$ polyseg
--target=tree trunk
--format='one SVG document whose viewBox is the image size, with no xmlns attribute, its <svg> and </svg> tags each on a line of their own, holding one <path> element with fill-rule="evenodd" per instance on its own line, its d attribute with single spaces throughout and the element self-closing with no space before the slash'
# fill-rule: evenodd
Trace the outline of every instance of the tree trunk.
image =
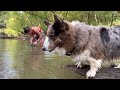
<svg viewBox="0 0 120 90">
<path fill-rule="evenodd" d="M 89 25 L 90 23 L 90 12 L 88 12 L 87 15 L 87 21 Z"/>
<path fill-rule="evenodd" d="M 94 17 L 97 25 L 98 20 L 97 19 L 96 11 L 94 14 Z"/>
<path fill-rule="evenodd" d="M 113 25 L 114 16 L 115 12 L 112 12 L 112 17 L 110 27 Z"/>
</svg>

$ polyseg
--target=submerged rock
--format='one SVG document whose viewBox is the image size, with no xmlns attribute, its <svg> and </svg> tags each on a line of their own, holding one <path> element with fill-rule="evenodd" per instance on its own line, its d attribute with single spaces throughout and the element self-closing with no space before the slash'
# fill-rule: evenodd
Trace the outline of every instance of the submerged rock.
<svg viewBox="0 0 120 90">
<path fill-rule="evenodd" d="M 102 67 L 97 73 L 95 77 L 92 79 L 120 79 L 120 69 L 119 68 L 107 67 Z M 91 68 L 89 66 L 85 66 L 82 68 L 78 68 L 74 65 L 68 65 L 63 68 L 67 68 L 70 69 L 79 74 L 82 76 L 86 76 L 86 72 Z"/>
</svg>

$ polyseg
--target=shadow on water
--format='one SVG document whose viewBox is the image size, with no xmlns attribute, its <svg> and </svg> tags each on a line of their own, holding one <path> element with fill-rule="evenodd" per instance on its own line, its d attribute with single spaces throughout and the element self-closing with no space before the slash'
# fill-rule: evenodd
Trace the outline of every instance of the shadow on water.
<svg viewBox="0 0 120 90">
<path fill-rule="evenodd" d="M 1 44 L 0 45 L 0 78 L 3 79 L 80 79 L 85 78 L 77 74 L 71 70 L 70 69 L 60 68 L 66 65 L 73 64 L 74 64 L 71 60 L 71 58 L 64 56 L 60 56 L 56 53 L 54 52 L 52 53 L 48 52 L 44 52 L 40 50 L 40 47 L 33 47 L 29 46 L 25 40 L 7 39 L 0 39 Z"/>
</svg>

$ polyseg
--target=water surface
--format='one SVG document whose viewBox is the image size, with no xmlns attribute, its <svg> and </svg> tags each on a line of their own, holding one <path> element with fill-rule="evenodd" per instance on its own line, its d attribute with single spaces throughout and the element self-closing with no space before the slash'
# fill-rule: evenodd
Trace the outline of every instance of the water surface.
<svg viewBox="0 0 120 90">
<path fill-rule="evenodd" d="M 32 47 L 27 43 L 28 42 L 24 40 L 10 39 L 0 39 L 0 78 L 3 79 L 81 79 L 85 78 L 83 77 L 71 70 L 66 68 L 60 68 L 66 65 L 74 64 L 74 62 L 72 62 L 71 58 L 66 56 L 61 56 L 57 53 L 53 52 L 42 52 L 44 51 L 40 50 L 40 47 Z"/>
</svg>

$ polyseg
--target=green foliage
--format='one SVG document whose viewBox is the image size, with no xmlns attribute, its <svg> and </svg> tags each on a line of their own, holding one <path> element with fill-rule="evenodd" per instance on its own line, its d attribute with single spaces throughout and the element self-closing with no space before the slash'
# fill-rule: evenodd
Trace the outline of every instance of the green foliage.
<svg viewBox="0 0 120 90">
<path fill-rule="evenodd" d="M 48 29 L 47 28 L 45 24 L 44 25 L 44 20 L 46 19 L 52 22 L 53 22 L 54 18 L 53 19 L 53 14 L 56 14 L 61 18 L 65 20 L 71 21 L 74 20 L 79 20 L 80 22 L 84 22 L 90 25 L 96 25 L 105 26 L 120 25 L 120 12 L 118 11 L 0 11 L 0 23 L 6 23 L 7 28 L 4 30 L 5 32 L 10 34 L 13 35 L 17 35 L 21 33 L 22 31 L 23 33 L 23 27 L 28 26 L 36 26 L 40 25 L 40 26 L 44 31 Z"/>
<path fill-rule="evenodd" d="M 4 32 L 9 36 L 18 36 L 19 33 L 17 31 L 10 28 L 6 28 L 5 30 L 4 28 Z"/>
</svg>

